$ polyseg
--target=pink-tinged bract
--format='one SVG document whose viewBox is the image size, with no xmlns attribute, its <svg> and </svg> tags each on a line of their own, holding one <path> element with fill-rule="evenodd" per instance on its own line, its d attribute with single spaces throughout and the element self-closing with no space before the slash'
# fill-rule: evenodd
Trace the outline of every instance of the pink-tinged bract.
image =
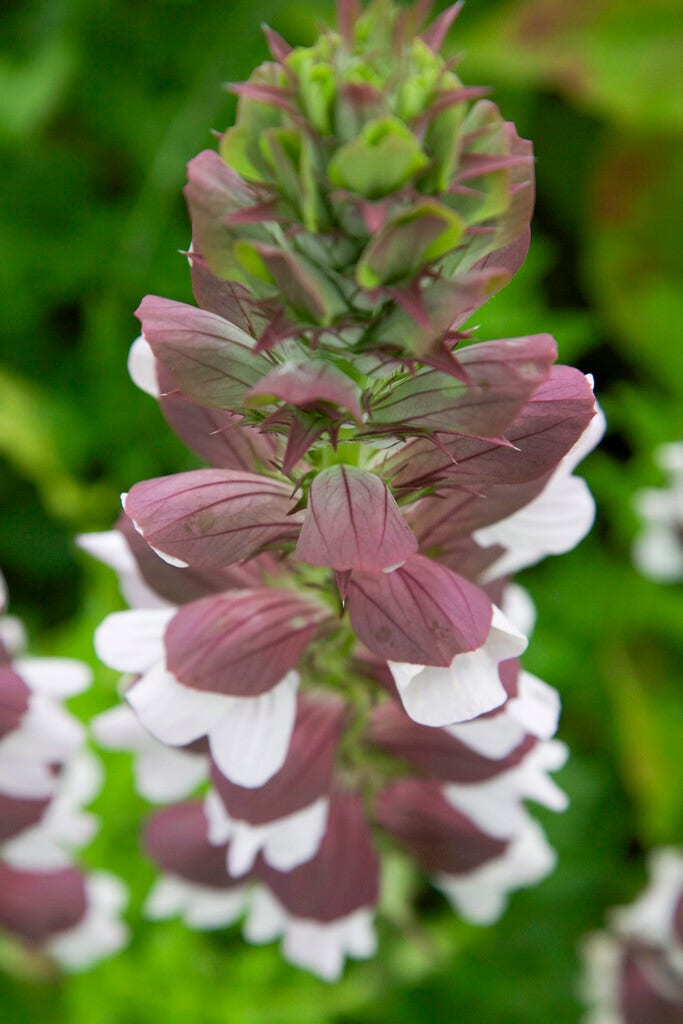
<svg viewBox="0 0 683 1024">
<path fill-rule="evenodd" d="M 214 568 L 241 561 L 276 540 L 297 534 L 296 519 L 287 516 L 293 507 L 290 488 L 284 483 L 265 476 L 228 470 L 203 469 L 145 481 L 135 485 L 124 499 L 125 511 L 147 542 L 163 556 L 200 568 Z"/>
<path fill-rule="evenodd" d="M 492 615 L 491 602 L 479 587 L 444 567 L 420 555 L 413 555 L 402 567 L 386 573 L 354 573 L 349 586 L 348 605 L 351 622 L 357 635 L 373 653 L 389 661 L 448 666 L 456 655 L 482 646 L 488 634 Z"/>
<path fill-rule="evenodd" d="M 390 491 L 381 479 L 373 474 L 348 465 L 338 465 L 322 471 L 316 476 L 310 488 L 305 518 L 296 549 L 297 558 L 310 564 L 330 567 L 338 571 L 357 570 L 377 572 L 401 563 L 417 550 L 417 543 Z"/>
<path fill-rule="evenodd" d="M 325 609 L 311 600 L 300 597 L 295 591 L 273 588 L 262 588 L 218 595 L 193 602 L 180 609 L 167 627 L 164 641 L 167 667 L 184 686 L 231 696 L 253 697 L 268 691 L 294 667 L 326 617 Z"/>
</svg>

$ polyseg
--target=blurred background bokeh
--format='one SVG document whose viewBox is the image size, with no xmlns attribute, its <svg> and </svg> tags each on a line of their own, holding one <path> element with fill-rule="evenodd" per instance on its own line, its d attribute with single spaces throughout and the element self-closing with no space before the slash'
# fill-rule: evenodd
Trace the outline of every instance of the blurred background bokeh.
<svg viewBox="0 0 683 1024">
<path fill-rule="evenodd" d="M 598 503 L 598 525 L 577 551 L 522 574 L 538 608 L 538 623 L 524 665 L 560 690 L 565 705 L 560 733 L 573 753 L 558 782 L 569 792 L 572 807 L 562 816 L 537 813 L 559 853 L 559 868 L 542 886 L 513 896 L 509 911 L 496 928 L 478 928 L 458 922 L 435 892 L 419 896 L 417 920 L 405 912 L 398 878 L 386 892 L 377 960 L 348 967 L 343 982 L 332 988 L 280 962 L 275 948 L 247 948 L 235 930 L 213 935 L 188 934 L 179 924 L 144 924 L 138 911 L 153 874 L 137 848 L 137 828 L 145 809 L 134 794 L 127 755 L 108 755 L 109 781 L 95 807 L 105 824 L 85 859 L 127 877 L 132 889 L 133 943 L 124 954 L 82 976 L 42 982 L 3 970 L 0 944 L 0 1016 L 4 1024 L 215 1024 L 413 1024 L 449 1021 L 477 1024 L 562 1024 L 579 1021 L 577 940 L 602 923 L 605 907 L 630 901 L 645 880 L 644 850 L 683 841 L 683 678 L 683 584 L 657 584 L 635 573 L 629 551 L 639 525 L 631 502 L 638 488 L 664 484 L 652 453 L 659 444 L 683 438 L 683 222 L 683 17 L 675 0 L 468 0 L 449 41 L 465 84 L 490 84 L 504 114 L 535 144 L 538 195 L 531 254 L 514 281 L 476 316 L 482 339 L 550 331 L 558 340 L 561 360 L 592 373 L 609 423 L 607 438 L 583 469 Z M 243 79 L 267 53 L 259 24 L 267 21 L 292 43 L 312 42 L 320 22 L 333 19 L 332 2 L 268 0 L 5 0 L 0 25 L 0 150 L 5 179 L 0 194 L 0 338 L 0 565 L 8 581 L 13 611 L 27 621 L 37 653 L 68 654 L 94 663 L 91 635 L 100 618 L 121 604 L 112 574 L 78 554 L 72 539 L 80 531 L 107 529 L 118 514 L 120 492 L 142 478 L 192 467 L 191 457 L 166 427 L 155 403 L 134 388 L 125 372 L 128 347 L 137 333 L 133 310 L 147 291 L 192 302 L 185 250 L 190 232 L 181 193 L 187 161 L 231 121 L 235 103 L 221 83 Z M 73 703 L 83 718 L 114 703 L 115 675 L 99 667 L 94 690 Z"/>
</svg>

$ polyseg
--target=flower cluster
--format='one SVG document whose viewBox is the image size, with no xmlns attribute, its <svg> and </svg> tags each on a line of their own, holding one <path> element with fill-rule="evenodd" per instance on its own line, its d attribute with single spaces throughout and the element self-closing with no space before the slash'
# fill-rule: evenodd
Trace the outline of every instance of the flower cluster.
<svg viewBox="0 0 683 1024">
<path fill-rule="evenodd" d="M 591 1008 L 584 1024 L 680 1024 L 683 1020 L 683 855 L 680 850 L 670 848 L 657 850 L 650 858 L 651 882 L 644 892 L 632 905 L 611 912 L 608 932 L 594 934 L 585 940 L 583 951 L 585 964 L 584 995 Z"/>
<path fill-rule="evenodd" d="M 656 453 L 657 462 L 669 475 L 668 487 L 661 489 L 644 489 L 635 495 L 635 507 L 643 521 L 644 528 L 634 543 L 633 558 L 636 567 L 645 575 L 657 581 L 671 582 L 683 579 L 683 442 L 662 445 Z"/>
<path fill-rule="evenodd" d="M 150 821 L 145 846 L 164 874 L 148 905 L 153 916 L 179 911 L 194 926 L 217 926 L 247 909 L 245 935 L 253 942 L 282 936 L 285 956 L 331 980 L 341 972 L 344 956 L 368 956 L 373 949 L 372 914 L 378 895 L 377 837 L 406 851 L 469 919 L 495 920 L 510 889 L 536 881 L 552 866 L 552 853 L 523 805 L 528 798 L 560 810 L 565 800 L 546 774 L 563 763 L 565 750 L 553 740 L 560 703 L 554 691 L 519 666 L 530 625 L 528 603 L 510 583 L 511 573 L 576 544 L 593 522 L 593 500 L 572 469 L 601 436 L 591 382 L 571 367 L 555 366 L 556 345 L 548 334 L 475 343 L 463 323 L 520 266 L 528 245 L 533 189 L 531 150 L 479 89 L 464 88 L 438 51 L 458 5 L 421 31 L 420 11 L 377 0 L 365 10 L 349 0 L 339 3 L 340 32 L 326 32 L 314 47 L 293 49 L 268 29 L 272 59 L 238 87 L 238 124 L 190 164 L 187 197 L 192 219 L 191 271 L 197 307 L 149 295 L 137 311 L 143 328 L 128 363 L 135 382 L 157 398 L 170 426 L 209 466 L 135 484 L 123 499 L 125 515 L 112 533 L 84 537 L 81 544 L 117 570 L 132 610 L 111 615 L 99 628 L 95 642 L 100 659 L 126 674 L 125 703 L 95 723 L 100 742 L 135 750 L 139 788 L 154 801 L 179 800 L 209 776 L 206 799 L 163 809 Z"/>
<path fill-rule="evenodd" d="M 62 701 L 84 690 L 90 683 L 90 671 L 80 662 L 64 658 L 36 658 L 23 655 L 23 630 L 17 619 L 4 615 L 7 594 L 0 576 L 0 826 L 0 929 L 33 953 L 41 953 L 68 970 L 79 970 L 121 948 L 128 934 L 118 917 L 126 899 L 122 882 L 105 873 L 87 873 L 75 865 L 72 854 L 91 839 L 97 827 L 96 818 L 81 809 L 96 796 L 101 784 L 100 764 L 86 749 L 84 727 L 63 706 Z"/>
</svg>

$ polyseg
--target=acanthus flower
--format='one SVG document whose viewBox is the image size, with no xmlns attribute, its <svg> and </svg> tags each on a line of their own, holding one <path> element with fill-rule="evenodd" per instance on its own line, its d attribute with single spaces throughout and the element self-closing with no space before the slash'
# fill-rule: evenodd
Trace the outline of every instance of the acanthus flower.
<svg viewBox="0 0 683 1024">
<path fill-rule="evenodd" d="M 96 725 L 104 743 L 133 751 L 140 789 L 157 802 L 188 796 L 212 767 L 206 801 L 166 808 L 151 821 L 146 846 L 165 874 L 147 906 L 153 917 L 180 912 L 193 927 L 218 926 L 246 911 L 245 936 L 255 942 L 282 936 L 285 957 L 333 980 L 347 956 L 371 955 L 378 872 L 375 832 L 403 848 L 467 917 L 486 923 L 500 914 L 508 891 L 540 879 L 554 864 L 553 854 L 525 806 L 528 799 L 562 811 L 566 798 L 547 776 L 563 764 L 566 748 L 553 740 L 559 712 L 558 694 L 519 665 L 534 617 L 509 582 L 510 572 L 575 544 L 592 522 L 592 501 L 571 470 L 597 440 L 601 426 L 590 381 L 571 367 L 553 366 L 557 347 L 549 334 L 475 342 L 465 320 L 515 273 L 527 252 L 533 193 L 532 150 L 479 89 L 464 87 L 438 51 L 458 4 L 422 32 L 415 11 L 340 3 L 340 32 L 327 32 L 314 47 L 292 49 L 269 31 L 273 59 L 238 87 L 237 125 L 189 164 L 186 194 L 192 220 L 191 272 L 197 307 L 148 295 L 137 312 L 143 329 L 128 363 L 136 383 L 157 399 L 169 424 L 208 467 L 134 484 L 124 499 L 125 516 L 112 533 L 80 541 L 116 570 L 133 610 L 109 616 L 96 635 L 101 660 L 128 675 L 123 690 L 129 711 L 111 710 Z M 391 72 L 397 47 L 402 61 L 401 81 Z"/>
<path fill-rule="evenodd" d="M 4 581 L 0 575 L 0 929 L 31 954 L 45 955 L 68 970 L 80 970 L 120 949 L 127 940 L 127 929 L 119 918 L 127 899 L 125 887 L 117 878 L 101 872 L 85 872 L 74 864 L 74 854 L 93 837 L 99 821 L 82 808 L 97 795 L 103 778 L 98 760 L 85 749 L 85 730 L 61 702 L 90 685 L 90 672 L 83 663 L 67 658 L 35 658 L 23 654 L 23 631 L 15 620 L 3 615 L 7 599 Z"/>
<path fill-rule="evenodd" d="M 631 905 L 613 910 L 608 914 L 608 931 L 591 934 L 583 940 L 581 952 L 584 963 L 583 996 L 590 1009 L 583 1019 L 586 1024 L 636 1024 L 648 1022 L 677 1022 L 683 1019 L 683 855 L 679 849 L 663 848 L 652 852 L 649 861 L 650 883 Z"/>
</svg>

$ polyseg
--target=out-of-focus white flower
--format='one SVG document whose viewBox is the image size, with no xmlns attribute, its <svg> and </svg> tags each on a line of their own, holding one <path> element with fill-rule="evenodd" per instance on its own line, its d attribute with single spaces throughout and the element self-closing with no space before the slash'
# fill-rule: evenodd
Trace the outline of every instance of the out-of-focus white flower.
<svg viewBox="0 0 683 1024">
<path fill-rule="evenodd" d="M 656 451 L 656 460 L 669 477 L 667 486 L 660 489 L 649 488 L 637 492 L 634 498 L 634 505 L 643 522 L 643 529 L 634 542 L 632 552 L 634 564 L 641 573 L 657 581 L 670 582 L 683 579 L 683 442 L 664 445 Z"/>
</svg>

